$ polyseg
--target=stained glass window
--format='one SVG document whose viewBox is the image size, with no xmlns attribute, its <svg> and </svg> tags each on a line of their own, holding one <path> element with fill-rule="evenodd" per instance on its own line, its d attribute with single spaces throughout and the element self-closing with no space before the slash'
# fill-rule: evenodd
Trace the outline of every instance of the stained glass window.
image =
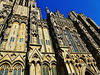
<svg viewBox="0 0 100 75">
<path fill-rule="evenodd" d="M 12 41 L 12 37 L 11 36 L 10 43 Z"/>
<path fill-rule="evenodd" d="M 50 41 L 48 39 L 48 45 L 50 45 Z"/>
<path fill-rule="evenodd" d="M 43 75 L 45 75 L 45 68 L 43 66 Z"/>
<path fill-rule="evenodd" d="M 23 39 L 22 37 L 22 41 L 23 43 Z"/>
<path fill-rule="evenodd" d="M 55 75 L 57 75 L 57 71 L 55 66 L 54 69 Z"/>
<path fill-rule="evenodd" d="M 4 68 L 0 71 L 0 75 L 8 75 L 8 67 L 10 67 L 6 64 L 5 64 L 1 67 Z"/>
<path fill-rule="evenodd" d="M 43 46 L 43 40 L 41 38 L 41 43 Z"/>
<path fill-rule="evenodd" d="M 3 75 L 4 70 L 1 70 L 0 75 Z"/>
<path fill-rule="evenodd" d="M 19 42 L 23 42 L 23 38 L 21 38 L 20 37 Z"/>
<path fill-rule="evenodd" d="M 80 41 L 75 33 L 74 34 L 74 35 L 80 45 L 81 48 L 84 53 L 85 51 Z"/>
<path fill-rule="evenodd" d="M 15 68 L 13 75 L 16 75 L 17 71 Z"/>
<path fill-rule="evenodd" d="M 19 64 L 15 66 L 14 70 L 13 75 L 21 75 L 21 66 Z"/>
<path fill-rule="evenodd" d="M 46 39 L 46 45 L 48 45 L 48 41 Z"/>
<path fill-rule="evenodd" d="M 14 39 L 16 38 L 12 37 L 11 36 L 10 42 L 14 42 Z"/>
<path fill-rule="evenodd" d="M 39 42 L 42 46 L 43 44 L 43 40 L 41 39 L 39 39 Z"/>
<path fill-rule="evenodd" d="M 19 41 L 20 43 L 21 41 L 21 37 Z"/>
<path fill-rule="evenodd" d="M 4 75 L 8 75 L 8 68 L 7 70 L 6 68 L 5 73 Z"/>
<path fill-rule="evenodd" d="M 43 67 L 43 75 L 49 75 L 49 67 L 45 65 Z"/>
<path fill-rule="evenodd" d="M 54 71 L 52 66 L 52 75 L 54 75 Z"/>
<path fill-rule="evenodd" d="M 52 67 L 52 75 L 57 75 L 56 67 L 54 67 L 56 66 Z"/>
<path fill-rule="evenodd" d="M 14 38 L 15 40 L 14 36 L 12 41 L 14 42 Z"/>
<path fill-rule="evenodd" d="M 18 75 L 21 75 L 21 70 L 19 68 L 18 72 Z"/>
<path fill-rule="evenodd" d="M 71 36 L 70 32 L 66 29 L 66 31 L 68 38 L 70 41 L 75 52 L 79 52 Z"/>
<path fill-rule="evenodd" d="M 47 66 L 46 69 L 46 75 L 49 75 L 49 72 Z"/>
<path fill-rule="evenodd" d="M 50 41 L 48 40 L 46 40 L 46 45 L 50 45 Z"/>
</svg>

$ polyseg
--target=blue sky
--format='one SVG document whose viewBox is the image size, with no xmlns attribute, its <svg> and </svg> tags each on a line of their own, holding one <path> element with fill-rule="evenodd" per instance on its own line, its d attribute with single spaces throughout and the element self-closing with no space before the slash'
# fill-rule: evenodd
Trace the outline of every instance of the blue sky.
<svg viewBox="0 0 100 75">
<path fill-rule="evenodd" d="M 77 13 L 83 13 L 87 16 L 88 16 L 94 20 L 99 26 L 100 28 L 100 19 L 99 21 L 100 17 L 100 0 L 36 0 L 37 2 L 37 6 L 41 8 L 42 16 L 42 18 L 46 18 L 46 14 L 45 10 L 46 6 L 48 7 L 50 11 L 55 12 L 56 10 L 57 9 L 58 9 L 60 13 L 64 14 L 67 19 L 68 14 L 67 16 L 67 13 L 72 10 L 73 10 Z"/>
</svg>

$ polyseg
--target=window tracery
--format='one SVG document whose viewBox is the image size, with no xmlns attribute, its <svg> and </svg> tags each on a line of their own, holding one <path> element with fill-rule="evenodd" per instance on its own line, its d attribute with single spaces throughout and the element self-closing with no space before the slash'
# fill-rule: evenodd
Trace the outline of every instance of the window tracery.
<svg viewBox="0 0 100 75">
<path fill-rule="evenodd" d="M 57 73 L 56 66 L 54 65 L 52 65 L 52 75 L 57 75 Z"/>
<path fill-rule="evenodd" d="M 49 67 L 47 65 L 43 65 L 43 75 L 49 75 Z"/>
<path fill-rule="evenodd" d="M 3 64 L 5 65 L 1 66 L 0 71 L 0 75 L 8 75 L 9 66 L 7 64 Z"/>
<path fill-rule="evenodd" d="M 14 68 L 13 75 L 21 75 L 21 65 L 17 64 Z"/>
<path fill-rule="evenodd" d="M 68 29 L 66 29 L 66 32 L 69 39 L 75 52 L 79 52 L 74 42 L 70 33 Z"/>
</svg>

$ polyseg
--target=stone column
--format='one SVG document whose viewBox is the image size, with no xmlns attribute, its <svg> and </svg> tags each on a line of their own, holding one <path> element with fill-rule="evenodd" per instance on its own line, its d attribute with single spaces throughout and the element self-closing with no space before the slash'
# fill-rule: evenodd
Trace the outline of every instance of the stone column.
<svg viewBox="0 0 100 75">
<path fill-rule="evenodd" d="M 41 75 L 41 65 L 38 63 L 37 62 L 36 69 L 36 75 Z"/>
<path fill-rule="evenodd" d="M 75 70 L 71 62 L 70 64 L 69 64 L 73 74 L 74 72 L 75 74 Z"/>
<path fill-rule="evenodd" d="M 67 61 L 66 66 L 68 73 L 69 75 L 71 72 L 70 67 L 69 66 Z"/>
<path fill-rule="evenodd" d="M 30 75 L 35 75 L 35 67 L 33 63 L 31 63 L 30 66 Z"/>
<path fill-rule="evenodd" d="M 9 74 L 9 75 L 13 75 L 14 69 L 10 69 Z"/>
<path fill-rule="evenodd" d="M 79 71 L 77 66 L 75 66 L 77 73 L 79 75 Z"/>
<path fill-rule="evenodd" d="M 8 75 L 12 75 L 13 69 L 9 69 Z"/>
<path fill-rule="evenodd" d="M 21 73 L 23 74 L 20 75 L 24 75 L 25 70 L 23 68 Z"/>
<path fill-rule="evenodd" d="M 98 72 L 98 68 L 93 64 L 93 66 L 96 72 Z"/>
</svg>

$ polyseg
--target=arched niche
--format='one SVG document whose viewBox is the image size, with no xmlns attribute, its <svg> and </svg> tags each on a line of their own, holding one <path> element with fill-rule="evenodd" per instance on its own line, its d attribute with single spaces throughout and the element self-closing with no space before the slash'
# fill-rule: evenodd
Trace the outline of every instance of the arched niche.
<svg viewBox="0 0 100 75">
<path fill-rule="evenodd" d="M 52 64 L 51 70 L 52 74 L 53 75 L 57 75 L 57 69 L 55 64 Z"/>
<path fill-rule="evenodd" d="M 36 68 L 36 73 L 37 75 L 41 75 L 41 62 L 39 61 L 37 61 Z"/>
<path fill-rule="evenodd" d="M 15 21 L 14 21 L 12 26 L 15 30 L 18 26 L 19 28 L 19 22 Z"/>
<path fill-rule="evenodd" d="M 90 67 L 86 65 L 87 66 L 84 66 L 81 68 L 80 75 L 98 75 L 90 68 L 92 67 Z"/>
<path fill-rule="evenodd" d="M 45 64 L 42 66 L 43 70 L 43 75 L 50 75 L 50 69 L 48 65 L 46 64 Z"/>
<path fill-rule="evenodd" d="M 4 65 L 0 66 L 0 75 L 8 75 L 10 70 L 10 66 L 7 64 L 2 64 Z"/>
<path fill-rule="evenodd" d="M 13 75 L 19 74 L 17 75 L 22 75 L 22 66 L 19 64 L 17 64 L 13 66 Z"/>
<path fill-rule="evenodd" d="M 21 23 L 20 28 L 21 29 L 26 29 L 26 24 L 25 23 Z"/>
</svg>

